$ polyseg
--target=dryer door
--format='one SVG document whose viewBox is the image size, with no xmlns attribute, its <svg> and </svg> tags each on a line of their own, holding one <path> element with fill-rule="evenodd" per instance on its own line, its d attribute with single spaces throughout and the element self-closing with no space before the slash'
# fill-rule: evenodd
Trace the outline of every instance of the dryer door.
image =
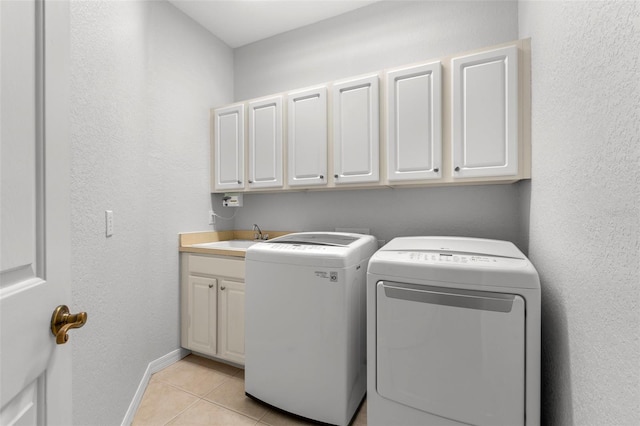
<svg viewBox="0 0 640 426">
<path fill-rule="evenodd" d="M 525 425 L 525 301 L 518 295 L 475 291 L 383 281 L 377 284 L 377 378 L 376 389 L 381 396 L 438 416 L 475 425 Z"/>
</svg>

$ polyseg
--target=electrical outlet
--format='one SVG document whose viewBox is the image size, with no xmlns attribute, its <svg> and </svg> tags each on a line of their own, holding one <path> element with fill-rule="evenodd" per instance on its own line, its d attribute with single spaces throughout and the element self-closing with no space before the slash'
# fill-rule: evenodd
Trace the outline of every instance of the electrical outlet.
<svg viewBox="0 0 640 426">
<path fill-rule="evenodd" d="M 210 210 L 209 213 L 209 225 L 211 225 L 215 224 L 215 212 L 212 210 Z"/>
<path fill-rule="evenodd" d="M 109 237 L 113 235 L 114 231 L 114 226 L 113 211 L 109 210 L 105 210 L 106 231 L 106 237 Z"/>
</svg>

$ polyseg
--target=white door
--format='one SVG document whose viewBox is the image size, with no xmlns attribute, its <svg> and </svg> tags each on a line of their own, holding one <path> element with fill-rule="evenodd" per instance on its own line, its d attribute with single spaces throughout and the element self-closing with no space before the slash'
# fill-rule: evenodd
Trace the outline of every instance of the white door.
<svg viewBox="0 0 640 426">
<path fill-rule="evenodd" d="M 219 293 L 219 356 L 221 357 L 240 364 L 244 364 L 245 344 L 245 283 L 226 280 L 222 280 L 220 284 Z"/>
<path fill-rule="evenodd" d="M 375 182 L 379 181 L 379 90 L 378 75 L 337 83 L 333 87 L 333 148 L 334 180 L 336 184 Z"/>
<path fill-rule="evenodd" d="M 518 171 L 518 53 L 516 45 L 452 59 L 453 77 L 452 168 L 454 178 L 504 176 L 517 175 Z"/>
<path fill-rule="evenodd" d="M 0 424 L 71 424 L 71 345 L 57 345 L 50 328 L 52 314 L 57 305 L 70 303 L 70 249 L 68 119 L 69 4 L 65 1 L 0 1 L 1 83 L 1 158 L 0 220 L 1 226 L 0 295 Z"/>
<path fill-rule="evenodd" d="M 288 185 L 293 186 L 327 185 L 327 150 L 328 146 L 327 131 L 327 88 L 324 86 L 288 94 L 288 125 L 287 130 L 288 168 Z"/>
<path fill-rule="evenodd" d="M 272 188 L 282 187 L 283 183 L 282 145 L 282 98 L 278 96 L 249 103 L 249 144 L 248 148 L 249 160 L 249 177 L 248 184 L 249 188 Z"/>
<path fill-rule="evenodd" d="M 242 189 L 244 186 L 243 182 L 244 178 L 244 104 L 230 106 L 215 110 L 213 114 L 214 138 L 214 162 L 215 166 L 214 175 L 214 190 Z"/>
<path fill-rule="evenodd" d="M 442 147 L 441 62 L 427 64 L 394 70 L 387 73 L 387 102 L 388 180 L 392 182 L 399 181 L 437 179 L 441 177 Z"/>
</svg>

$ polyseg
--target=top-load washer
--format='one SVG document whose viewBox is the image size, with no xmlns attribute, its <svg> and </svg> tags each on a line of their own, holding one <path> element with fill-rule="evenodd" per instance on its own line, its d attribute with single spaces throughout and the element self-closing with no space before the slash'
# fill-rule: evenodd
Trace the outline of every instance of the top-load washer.
<svg viewBox="0 0 640 426">
<path fill-rule="evenodd" d="M 367 289 L 368 425 L 420 425 L 457 426 L 464 424 L 487 426 L 540 425 L 540 288 L 538 274 L 527 258 L 511 243 L 503 241 L 452 237 L 405 237 L 392 240 L 371 258 L 368 269 Z"/>
<path fill-rule="evenodd" d="M 245 369 L 245 391 L 247 395 L 293 414 L 320 422 L 339 425 L 348 425 L 366 392 L 366 273 L 368 260 L 377 249 L 377 242 L 373 236 L 347 233 L 307 232 L 291 234 L 252 246 L 246 251 Z"/>
</svg>

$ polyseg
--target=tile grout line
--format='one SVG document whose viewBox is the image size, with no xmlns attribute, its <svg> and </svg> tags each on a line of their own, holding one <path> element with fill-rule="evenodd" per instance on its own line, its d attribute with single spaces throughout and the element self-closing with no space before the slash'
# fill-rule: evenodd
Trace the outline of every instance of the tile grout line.
<svg viewBox="0 0 640 426">
<path fill-rule="evenodd" d="M 165 422 L 163 426 L 165 426 L 172 422 L 174 420 L 189 409 L 196 405 L 200 400 L 196 400 L 188 406 L 178 413 L 171 418 L 166 422 Z"/>
<path fill-rule="evenodd" d="M 171 386 L 176 389 L 202 399 L 207 394 L 215 390 L 224 384 L 232 378 L 236 376 L 230 376 L 225 373 L 220 373 L 228 376 L 228 378 L 206 392 L 205 395 L 201 396 L 195 393 L 181 387 L 171 382 L 165 380 L 159 379 L 153 379 L 160 382 Z"/>
<path fill-rule="evenodd" d="M 238 414 L 243 416 L 251 420 L 255 420 L 256 424 L 266 415 L 269 410 L 267 408 L 267 410 L 261 417 L 257 418 L 257 419 L 235 409 L 226 406 L 214 401 L 208 400 L 205 397 L 201 398 L 205 401 L 215 405 L 226 410 L 231 411 Z"/>
<path fill-rule="evenodd" d="M 265 413 L 257 419 L 246 414 L 211 400 L 206 399 L 206 395 L 217 389 L 226 383 L 232 378 L 239 374 L 237 371 L 232 377 L 225 373 L 220 373 L 227 375 L 228 379 L 219 384 L 208 391 L 202 396 L 199 395 L 182 388 L 168 381 L 156 378 L 154 380 L 170 386 L 179 391 L 198 398 L 198 399 L 164 423 L 165 426 L 199 402 L 203 401 L 217 406 L 228 411 L 238 414 L 250 420 L 255 420 L 255 426 L 269 413 L 269 409 L 266 409 Z"/>
</svg>

